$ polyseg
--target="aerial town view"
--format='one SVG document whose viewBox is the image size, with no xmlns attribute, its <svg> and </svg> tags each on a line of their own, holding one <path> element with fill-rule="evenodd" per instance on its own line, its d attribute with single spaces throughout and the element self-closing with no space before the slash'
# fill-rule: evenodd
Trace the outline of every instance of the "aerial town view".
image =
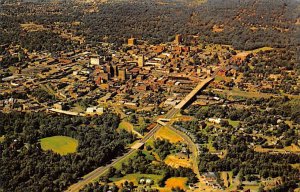
<svg viewBox="0 0 300 192">
<path fill-rule="evenodd" d="M 0 192 L 185 192 L 197 191 L 210 192 L 300 192 L 300 0 L 294 0 L 67 0 L 0 0 Z"/>
</svg>

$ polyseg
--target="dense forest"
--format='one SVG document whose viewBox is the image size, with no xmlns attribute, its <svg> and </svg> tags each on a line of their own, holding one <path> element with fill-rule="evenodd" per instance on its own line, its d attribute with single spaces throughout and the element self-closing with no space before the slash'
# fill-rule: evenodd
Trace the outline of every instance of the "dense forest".
<svg viewBox="0 0 300 192">
<path fill-rule="evenodd" d="M 126 151 L 125 145 L 135 140 L 134 136 L 125 131 L 117 132 L 116 129 L 120 122 L 119 117 L 114 114 L 105 114 L 101 116 L 87 117 L 75 117 L 55 115 L 40 113 L 14 113 L 6 114 L 0 113 L 0 135 L 5 135 L 5 140 L 0 145 L 0 187 L 5 191 L 62 191 L 72 183 L 76 182 L 80 177 L 94 169 L 109 162 L 113 158 Z M 57 135 L 62 135 L 74 138 L 79 141 L 77 152 L 63 156 L 49 151 L 42 151 L 39 140 L 43 138 Z"/>
<path fill-rule="evenodd" d="M 201 40 L 213 43 L 229 44 L 233 45 L 236 49 L 252 49 L 265 46 L 278 47 L 287 47 L 300 45 L 297 39 L 297 32 L 296 20 L 298 16 L 297 11 L 297 1 L 293 0 L 270 0 L 266 1 L 254 0 L 239 1 L 231 0 L 227 1 L 215 0 L 210 0 L 205 3 L 200 3 L 196 1 L 173 1 L 167 0 L 160 2 L 155 0 L 145 1 L 134 0 L 120 1 L 114 0 L 97 4 L 95 9 L 93 4 L 86 3 L 82 4 L 75 1 L 47 2 L 48 3 L 38 1 L 26 2 L 26 6 L 22 6 L 7 4 L 3 1 L 0 18 L 1 22 L 0 27 L 0 42 L 5 43 L 18 43 L 32 50 L 44 50 L 57 51 L 65 48 L 72 49 L 81 45 L 62 38 L 57 31 L 53 32 L 56 26 L 75 35 L 85 37 L 86 43 L 95 43 L 99 41 L 106 41 L 118 43 L 124 43 L 125 38 L 132 36 L 136 37 L 142 40 L 148 40 L 152 43 L 157 43 L 169 41 L 173 39 L 175 34 L 180 33 L 186 35 L 199 35 Z M 47 29 L 40 31 L 29 32 L 23 30 L 19 24 L 31 22 L 42 25 Z M 79 22 L 79 25 L 72 25 L 71 22 Z M 221 29 L 217 32 L 213 30 L 216 27 Z"/>
</svg>

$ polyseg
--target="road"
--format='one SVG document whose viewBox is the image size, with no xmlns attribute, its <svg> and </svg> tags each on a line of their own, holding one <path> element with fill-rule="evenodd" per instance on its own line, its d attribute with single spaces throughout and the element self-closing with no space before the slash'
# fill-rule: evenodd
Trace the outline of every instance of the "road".
<svg viewBox="0 0 300 192">
<path fill-rule="evenodd" d="M 117 158 L 112 161 L 112 163 L 104 167 L 100 167 L 91 172 L 85 176 L 84 175 L 83 179 L 69 187 L 66 191 L 69 192 L 77 192 L 87 184 L 92 182 L 96 180 L 106 171 L 111 167 L 120 162 L 133 153 L 139 149 L 130 149 L 127 153 L 123 154 L 123 156 Z M 161 127 L 162 126 L 158 124 L 145 135 L 143 139 L 140 140 L 141 143 L 146 143 Z M 180 110 L 176 109 L 173 108 L 167 113 L 165 117 L 169 119 L 175 116 L 179 111 Z"/>
<path fill-rule="evenodd" d="M 70 192 L 76 192 L 83 188 L 86 185 L 93 182 L 98 179 L 101 175 L 111 167 L 115 165 L 117 163 L 123 160 L 130 155 L 136 151 L 136 149 L 132 149 L 126 153 L 122 156 L 117 158 L 118 159 L 113 160 L 113 162 L 107 166 L 103 166 L 96 169 L 85 176 L 84 175 L 83 179 L 79 181 L 79 182 L 72 185 L 65 191 Z"/>
<path fill-rule="evenodd" d="M 139 149 L 130 149 L 129 151 L 122 156 L 117 158 L 112 161 L 112 163 L 104 167 L 100 167 L 91 172 L 85 176 L 84 176 L 82 180 L 70 186 L 66 191 L 69 192 L 77 192 L 87 184 L 92 182 L 96 180 L 107 170 L 111 167 L 120 162 L 130 155 L 131 154 L 138 150 Z M 190 94 L 189 94 L 175 107 L 170 110 L 163 118 L 168 119 L 170 119 L 174 117 L 188 102 L 192 97 L 196 94 L 215 77 L 209 77 L 197 85 Z M 140 140 L 140 143 L 146 143 L 162 126 L 158 124 L 155 127 L 145 135 L 143 139 Z M 188 144 L 192 146 L 193 153 L 195 153 L 193 146 L 195 146 L 195 145 L 187 136 L 183 136 L 183 137 L 188 143 Z M 196 174 L 200 172 L 196 170 Z M 184 133 L 180 133 L 181 136 Z M 198 159 L 194 159 L 195 161 Z M 178 132 L 178 130 L 175 131 Z"/>
<path fill-rule="evenodd" d="M 180 109 L 184 107 L 199 91 L 205 87 L 208 83 L 214 79 L 213 77 L 209 77 L 207 78 L 203 81 L 202 81 L 187 95 L 179 104 L 175 106 L 176 109 Z"/>
<path fill-rule="evenodd" d="M 200 174 L 198 166 L 198 150 L 194 142 L 184 133 L 178 130 L 171 125 L 169 125 L 171 124 L 167 125 L 167 127 L 182 137 L 188 145 L 193 155 L 193 159 L 192 157 L 193 163 L 193 169 L 194 173 L 196 173 L 199 180 L 200 182 Z"/>
</svg>

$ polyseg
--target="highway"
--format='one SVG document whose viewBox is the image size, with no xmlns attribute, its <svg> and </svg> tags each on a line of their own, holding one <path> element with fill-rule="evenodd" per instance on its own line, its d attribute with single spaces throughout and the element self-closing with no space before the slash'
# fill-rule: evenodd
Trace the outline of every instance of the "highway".
<svg viewBox="0 0 300 192">
<path fill-rule="evenodd" d="M 117 158 L 112 161 L 112 163 L 104 167 L 100 167 L 91 172 L 85 176 L 84 175 L 83 179 L 76 183 L 70 186 L 66 191 L 69 192 L 77 192 L 87 184 L 92 182 L 96 180 L 106 171 L 111 167 L 120 162 L 130 155 L 131 154 L 138 150 L 139 149 L 130 149 L 129 151 L 122 156 Z M 205 86 L 211 81 L 215 78 L 213 77 L 208 77 L 194 88 L 191 93 L 186 96 L 180 103 L 169 111 L 168 112 L 164 117 L 166 119 L 170 119 L 174 117 L 196 94 Z M 140 140 L 140 143 L 146 143 L 162 126 L 158 124 L 155 127 L 145 135 L 143 139 Z M 193 153 L 195 152 L 194 145 L 192 141 L 186 136 L 187 137 L 183 137 L 188 143 L 188 144 L 192 146 Z M 184 133 L 180 133 L 181 136 Z M 178 132 L 178 130 L 175 131 Z"/>
<path fill-rule="evenodd" d="M 85 176 L 84 175 L 83 179 L 79 181 L 79 182 L 72 185 L 65 191 L 70 192 L 76 192 L 83 188 L 86 185 L 95 181 L 96 180 L 111 167 L 115 165 L 117 163 L 121 161 L 136 151 L 136 149 L 131 149 L 131 150 L 114 160 L 113 161 L 112 163 L 106 166 L 103 166 L 96 169 Z"/>
<path fill-rule="evenodd" d="M 123 154 L 123 156 L 117 158 L 112 161 L 112 163 L 106 166 L 102 167 L 100 167 L 91 172 L 85 176 L 79 182 L 72 185 L 65 191 L 70 192 L 77 192 L 87 184 L 92 182 L 96 180 L 106 171 L 111 167 L 120 162 L 133 153 L 139 149 L 130 149 L 127 153 Z M 146 143 L 162 126 L 158 124 L 145 135 L 144 138 L 139 141 L 142 143 Z M 167 113 L 165 117 L 169 119 L 170 118 L 175 117 L 173 116 L 179 112 L 179 110 L 177 109 L 172 108 L 168 113 Z"/>
</svg>

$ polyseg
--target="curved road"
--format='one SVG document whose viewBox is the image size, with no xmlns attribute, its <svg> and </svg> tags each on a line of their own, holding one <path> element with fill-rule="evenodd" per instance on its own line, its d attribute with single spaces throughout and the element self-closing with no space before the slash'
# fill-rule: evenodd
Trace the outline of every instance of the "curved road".
<svg viewBox="0 0 300 192">
<path fill-rule="evenodd" d="M 193 153 L 193 169 L 197 176 L 200 182 L 200 174 L 198 166 L 198 150 L 194 142 L 184 133 L 178 130 L 171 125 L 167 125 L 167 127 L 182 137 L 187 143 L 190 148 L 192 153 Z"/>
<path fill-rule="evenodd" d="M 84 175 L 83 179 L 76 183 L 70 186 L 66 191 L 69 192 L 77 192 L 87 184 L 92 182 L 96 180 L 106 171 L 111 167 L 120 162 L 130 155 L 131 154 L 138 150 L 139 149 L 130 149 L 129 151 L 122 156 L 117 158 L 113 160 L 111 164 L 108 165 L 103 167 L 103 166 L 96 169 L 85 176 Z M 166 114 L 164 118 L 169 119 L 173 118 L 188 101 L 193 97 L 190 96 L 197 94 L 193 89 L 192 94 L 188 94 L 179 105 L 174 108 L 173 108 Z M 145 135 L 143 139 L 140 140 L 140 143 L 146 143 L 162 126 L 158 124 L 152 129 L 152 130 Z M 180 135 L 187 141 L 190 146 L 192 146 L 193 154 L 194 152 L 197 156 L 198 155 L 197 148 L 195 150 L 195 144 L 191 141 L 189 137 L 184 134 L 180 132 Z M 209 77 L 203 81 L 206 83 L 201 83 L 196 86 L 195 89 L 198 92 L 207 84 L 214 78 L 215 74 L 211 77 Z M 194 169 L 195 173 L 196 172 L 198 177 L 200 177 L 199 172 L 199 171 L 195 169 L 198 169 L 198 166 L 194 166 Z M 171 129 L 178 133 L 179 131 L 173 128 Z M 197 160 L 194 156 L 194 164 L 196 160 Z"/>
</svg>

